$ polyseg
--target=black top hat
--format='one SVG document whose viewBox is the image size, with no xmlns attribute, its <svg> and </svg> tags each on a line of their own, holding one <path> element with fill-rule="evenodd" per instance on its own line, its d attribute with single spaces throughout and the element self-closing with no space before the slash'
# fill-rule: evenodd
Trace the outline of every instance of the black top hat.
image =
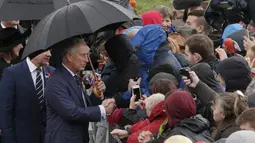
<svg viewBox="0 0 255 143">
<path fill-rule="evenodd" d="M 29 36 L 31 32 L 32 31 L 28 30 L 23 34 L 20 33 L 17 29 L 13 28 L 9 27 L 11 28 L 5 28 L 0 31 L 0 52 L 3 52 L 8 51 L 12 49 L 19 44 L 25 41 L 28 36 Z"/>
</svg>

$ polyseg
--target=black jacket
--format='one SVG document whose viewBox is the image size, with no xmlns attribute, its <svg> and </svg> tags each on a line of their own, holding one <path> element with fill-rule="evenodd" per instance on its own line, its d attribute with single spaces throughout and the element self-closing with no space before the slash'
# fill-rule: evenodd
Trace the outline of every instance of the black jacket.
<svg viewBox="0 0 255 143">
<path fill-rule="evenodd" d="M 161 143 L 168 138 L 175 135 L 182 135 L 188 138 L 193 142 L 202 141 L 208 142 L 212 142 L 213 140 L 209 132 L 210 124 L 207 120 L 200 115 L 196 115 L 196 116 L 190 118 L 182 121 L 172 129 L 165 129 L 165 130 L 162 135 L 157 139 L 155 139 L 149 142 L 150 143 Z"/>
<path fill-rule="evenodd" d="M 217 75 L 215 71 L 211 68 L 209 64 L 205 63 L 200 63 L 193 65 L 191 68 L 191 70 L 195 72 L 201 81 L 208 85 L 209 87 L 215 91 L 215 92 L 220 93 L 224 92 L 224 91 L 221 85 L 219 80 L 217 79 Z"/>
<path fill-rule="evenodd" d="M 129 79 L 133 79 L 138 76 L 138 70 L 140 69 L 141 65 L 139 60 L 135 54 L 135 52 L 133 48 L 129 43 L 130 40 L 128 36 L 124 35 L 116 35 L 108 40 L 105 44 L 105 49 L 108 54 L 110 59 L 113 62 L 111 63 L 108 62 L 103 71 L 102 75 L 102 79 L 105 83 L 106 87 L 106 92 L 104 93 L 106 97 L 121 96 L 122 96 L 122 92 L 123 92 L 127 91 L 129 80 Z M 116 99 L 116 102 L 118 102 L 118 99 Z"/>
<path fill-rule="evenodd" d="M 104 94 L 107 97 L 112 97 L 119 92 L 123 92 L 127 91 L 128 87 L 129 79 L 132 79 L 138 76 L 138 71 L 141 65 L 138 59 L 135 55 L 131 55 L 130 58 L 129 62 L 126 65 L 125 69 L 121 71 L 118 71 L 116 67 L 112 64 L 108 62 L 107 63 L 102 73 L 102 82 L 103 80 L 106 86 L 106 90 Z"/>
<path fill-rule="evenodd" d="M 214 100 L 214 97 L 218 95 L 218 94 L 207 85 L 201 81 L 197 84 L 197 87 L 195 88 L 189 88 L 192 94 L 193 92 L 197 98 L 196 102 L 197 108 L 197 113 L 200 114 L 210 122 L 211 127 L 214 126 L 213 113 L 211 109 L 213 98 Z"/>
<path fill-rule="evenodd" d="M 3 70 L 4 72 L 4 69 L 12 65 L 8 63 L 2 58 L 0 58 L 0 79 L 1 81 Z"/>
<path fill-rule="evenodd" d="M 227 138 L 233 133 L 240 130 L 240 127 L 236 124 L 234 119 L 232 119 L 230 120 L 223 125 L 220 125 L 217 130 L 216 134 L 214 138 L 215 141 L 219 140 L 223 138 Z"/>
<path fill-rule="evenodd" d="M 203 59 L 198 63 L 203 63 L 204 62 L 208 64 L 208 66 L 209 64 L 211 68 L 215 71 L 217 71 L 217 67 L 220 62 L 221 61 L 214 56 L 210 56 L 205 59 Z"/>
<path fill-rule="evenodd" d="M 130 60 L 125 69 L 120 73 L 118 72 L 113 79 L 108 79 L 112 81 L 108 81 L 108 85 L 105 86 L 108 87 L 114 88 L 112 92 L 112 94 L 108 94 L 113 96 L 115 100 L 117 107 L 122 108 L 128 108 L 129 106 L 129 100 L 127 101 L 124 99 L 122 97 L 124 93 L 125 92 L 129 89 L 128 88 L 129 79 L 133 79 L 137 77 L 138 77 L 138 70 L 139 70 L 141 65 L 138 59 L 135 55 L 132 55 L 130 58 Z"/>
</svg>

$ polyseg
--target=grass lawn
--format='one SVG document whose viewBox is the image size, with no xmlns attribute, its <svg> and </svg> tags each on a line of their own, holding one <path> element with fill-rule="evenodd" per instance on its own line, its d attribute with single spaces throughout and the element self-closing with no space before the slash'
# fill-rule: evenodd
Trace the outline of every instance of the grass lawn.
<svg viewBox="0 0 255 143">
<path fill-rule="evenodd" d="M 136 0 L 138 13 L 142 13 L 150 10 L 154 8 L 159 5 L 163 5 L 171 7 L 172 0 Z"/>
</svg>

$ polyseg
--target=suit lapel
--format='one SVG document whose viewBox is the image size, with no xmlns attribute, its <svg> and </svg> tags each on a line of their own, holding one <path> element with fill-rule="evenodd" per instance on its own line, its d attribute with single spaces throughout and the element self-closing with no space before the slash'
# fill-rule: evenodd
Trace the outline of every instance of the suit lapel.
<svg viewBox="0 0 255 143">
<path fill-rule="evenodd" d="M 48 68 L 42 67 L 43 73 L 44 87 L 46 86 L 46 83 L 49 77 L 49 73 L 50 74 L 48 70 L 46 69 Z"/>
<path fill-rule="evenodd" d="M 89 97 L 85 92 L 83 89 L 84 93 L 84 95 L 86 99 L 86 101 L 88 105 L 88 106 L 92 106 L 92 104 Z"/>
<path fill-rule="evenodd" d="M 20 71 L 24 73 L 21 73 L 21 74 L 23 78 L 23 79 L 22 81 L 27 84 L 28 88 L 29 90 L 30 88 L 33 93 L 30 94 L 32 95 L 36 95 L 36 92 L 33 80 L 28 66 L 26 60 L 23 61 L 22 62 L 22 67 L 24 69 Z"/>
<path fill-rule="evenodd" d="M 63 72 L 64 77 L 62 78 L 66 78 L 66 80 L 71 87 L 73 88 L 76 93 L 77 94 L 75 94 L 78 99 L 79 99 L 80 103 L 85 106 L 84 103 L 83 99 L 82 98 L 82 92 L 80 88 L 79 87 L 79 86 L 74 78 L 69 71 L 66 70 L 68 69 L 64 69 L 66 68 L 62 66 L 62 69 L 61 69 Z"/>
</svg>

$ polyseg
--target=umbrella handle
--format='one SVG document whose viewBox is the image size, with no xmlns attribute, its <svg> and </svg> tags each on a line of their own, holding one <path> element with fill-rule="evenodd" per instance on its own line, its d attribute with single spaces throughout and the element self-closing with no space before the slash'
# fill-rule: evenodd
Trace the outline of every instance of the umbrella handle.
<svg viewBox="0 0 255 143">
<path fill-rule="evenodd" d="M 96 97 L 101 99 L 103 96 L 103 92 L 98 92 L 97 88 L 94 86 L 93 88 L 93 92 Z M 100 81 L 98 80 L 94 83 L 96 84 Z"/>
<path fill-rule="evenodd" d="M 99 81 L 97 77 L 96 73 L 91 60 L 90 55 L 88 55 L 88 60 L 89 60 L 93 75 L 94 75 L 94 85 L 98 83 Z M 103 92 L 98 92 L 95 86 L 93 88 L 93 92 L 96 97 L 101 99 L 103 96 Z"/>
</svg>

